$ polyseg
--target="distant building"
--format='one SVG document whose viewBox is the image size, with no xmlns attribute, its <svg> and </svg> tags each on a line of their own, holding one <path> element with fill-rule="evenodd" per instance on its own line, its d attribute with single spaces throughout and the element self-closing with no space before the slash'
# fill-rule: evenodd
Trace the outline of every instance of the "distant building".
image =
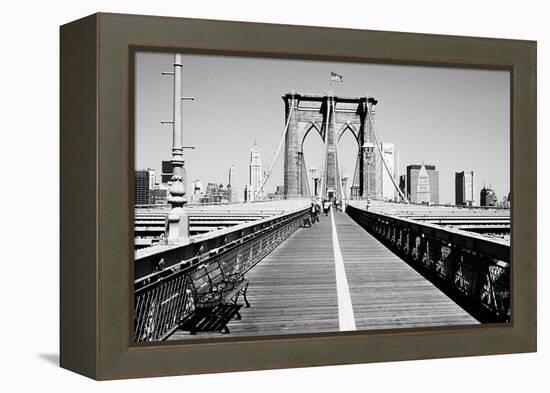
<svg viewBox="0 0 550 393">
<path fill-rule="evenodd" d="M 481 191 L 480 194 L 480 206 L 496 206 L 498 202 L 498 199 L 493 189 L 484 187 Z"/>
<path fill-rule="evenodd" d="M 501 200 L 500 202 L 497 202 L 497 206 L 506 208 L 510 208 L 510 204 L 509 195 L 504 195 Z"/>
<path fill-rule="evenodd" d="M 381 172 L 380 176 L 381 182 L 381 196 L 383 200 L 395 200 L 397 191 L 396 190 L 392 178 L 392 176 L 394 180 L 396 177 L 396 159 L 394 143 L 384 142 L 381 145 L 381 150 L 383 159 L 387 166 L 387 170 L 382 162 L 379 168 Z"/>
<path fill-rule="evenodd" d="M 474 180 L 474 171 L 464 171 L 460 172 L 455 172 L 455 204 L 461 206 L 473 206 L 475 201 Z"/>
<path fill-rule="evenodd" d="M 206 189 L 205 194 L 208 195 L 215 195 L 218 191 L 218 185 L 215 183 L 208 183 Z"/>
<path fill-rule="evenodd" d="M 348 192 L 348 184 L 349 176 L 346 174 L 344 174 L 341 179 L 343 194 L 344 199 L 347 200 L 349 199 Z"/>
<path fill-rule="evenodd" d="M 411 165 L 407 166 L 406 179 L 406 194 L 410 196 L 410 202 L 415 203 L 422 203 L 439 204 L 439 173 L 436 169 L 435 165 L 423 165 Z"/>
<path fill-rule="evenodd" d="M 158 191 L 156 194 L 155 203 L 158 204 L 167 204 L 170 197 L 169 187 L 167 184 L 157 183 L 156 186 L 156 190 Z"/>
<path fill-rule="evenodd" d="M 208 183 L 206 190 L 204 194 L 200 199 L 200 203 L 204 204 L 213 203 L 228 203 L 229 201 L 231 190 L 230 188 L 224 188 L 223 184 L 218 185 L 215 183 Z"/>
<path fill-rule="evenodd" d="M 233 202 L 237 201 L 237 198 L 235 184 L 235 166 L 234 168 L 233 164 L 229 170 L 228 177 L 228 187 L 231 191 L 230 196 L 230 201 Z"/>
<path fill-rule="evenodd" d="M 199 180 L 195 180 L 193 183 L 193 194 L 203 194 L 204 192 L 204 188 L 203 183 Z"/>
<path fill-rule="evenodd" d="M 150 204 L 149 174 L 148 170 L 136 170 L 134 173 L 134 204 L 138 205 L 145 204 Z"/>
<path fill-rule="evenodd" d="M 233 191 L 231 185 L 232 184 L 227 184 L 225 191 L 227 195 L 228 202 L 232 202 L 234 199 Z"/>
<path fill-rule="evenodd" d="M 267 196 L 268 199 L 283 199 L 284 197 L 284 186 L 280 185 L 281 186 L 276 186 L 275 192 L 271 193 L 268 193 Z"/>
<path fill-rule="evenodd" d="M 162 188 L 157 184 L 154 190 L 150 190 L 150 204 L 155 204 L 160 205 L 167 204 L 168 202 L 168 192 L 167 188 Z"/>
<path fill-rule="evenodd" d="M 149 169 L 151 168 L 147 169 L 148 173 L 149 186 L 149 190 L 155 190 L 156 186 L 156 173 L 154 169 Z"/>
<path fill-rule="evenodd" d="M 191 202 L 196 203 L 200 203 L 201 199 L 202 198 L 204 194 L 203 189 L 203 184 L 200 180 L 196 180 L 192 182 L 191 196 L 190 197 Z"/>
<path fill-rule="evenodd" d="M 262 198 L 263 190 L 260 192 L 263 180 L 262 172 L 261 157 L 261 153 L 259 148 L 256 142 L 255 143 L 251 150 L 250 156 L 249 171 L 249 182 L 247 186 L 247 194 L 244 200 L 251 201 Z"/>
</svg>

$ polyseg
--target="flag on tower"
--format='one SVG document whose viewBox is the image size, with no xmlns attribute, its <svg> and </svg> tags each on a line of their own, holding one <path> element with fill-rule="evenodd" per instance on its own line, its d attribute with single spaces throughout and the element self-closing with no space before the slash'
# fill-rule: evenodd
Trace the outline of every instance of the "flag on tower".
<svg viewBox="0 0 550 393">
<path fill-rule="evenodd" d="M 334 72 L 331 72 L 330 78 L 331 82 L 343 82 L 343 76 L 338 74 Z"/>
</svg>

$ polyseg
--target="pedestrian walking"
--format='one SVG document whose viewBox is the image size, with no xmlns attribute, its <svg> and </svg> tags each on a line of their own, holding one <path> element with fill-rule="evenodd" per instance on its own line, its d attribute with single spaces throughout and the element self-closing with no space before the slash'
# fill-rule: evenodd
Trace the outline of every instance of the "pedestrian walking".
<svg viewBox="0 0 550 393">
<path fill-rule="evenodd" d="M 323 209 L 326 216 L 328 216 L 328 212 L 329 212 L 331 206 L 331 202 L 329 200 L 325 200 L 323 204 Z"/>
<path fill-rule="evenodd" d="M 318 222 L 320 222 L 320 215 L 321 209 L 320 202 L 318 199 L 315 203 L 315 220 Z"/>
<path fill-rule="evenodd" d="M 310 216 L 311 222 L 313 225 L 316 221 L 316 207 L 314 202 L 312 202 L 311 205 L 310 212 Z"/>
</svg>

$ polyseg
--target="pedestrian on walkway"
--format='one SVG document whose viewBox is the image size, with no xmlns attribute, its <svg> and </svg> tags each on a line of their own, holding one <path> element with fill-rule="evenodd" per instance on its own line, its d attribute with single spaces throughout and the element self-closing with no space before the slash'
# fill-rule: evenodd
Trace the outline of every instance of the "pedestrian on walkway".
<svg viewBox="0 0 550 393">
<path fill-rule="evenodd" d="M 315 220 L 318 222 L 320 222 L 320 217 L 321 207 L 320 202 L 321 201 L 317 200 L 315 202 Z"/>
<path fill-rule="evenodd" d="M 311 203 L 310 212 L 310 216 L 311 222 L 313 225 L 316 221 L 316 208 L 315 203 L 313 200 Z"/>
<path fill-rule="evenodd" d="M 323 209 L 326 216 L 328 216 L 328 212 L 329 212 L 331 206 L 331 202 L 329 200 L 325 200 L 323 204 Z"/>
</svg>

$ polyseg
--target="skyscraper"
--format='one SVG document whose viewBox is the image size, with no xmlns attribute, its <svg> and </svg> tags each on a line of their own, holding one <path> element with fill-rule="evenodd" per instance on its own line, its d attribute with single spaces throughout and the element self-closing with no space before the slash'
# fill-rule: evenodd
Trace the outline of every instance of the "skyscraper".
<svg viewBox="0 0 550 393">
<path fill-rule="evenodd" d="M 237 200 L 235 184 L 235 166 L 234 168 L 233 164 L 229 170 L 228 177 L 228 185 L 231 191 L 230 196 L 230 200 L 231 202 L 235 202 Z"/>
<path fill-rule="evenodd" d="M 261 155 L 260 150 L 256 142 L 255 143 L 251 150 L 250 156 L 249 173 L 249 184 L 248 191 L 250 194 L 250 201 L 255 200 L 261 198 L 263 193 L 263 189 L 261 193 L 260 190 L 263 182 L 262 176 Z"/>
<path fill-rule="evenodd" d="M 415 188 L 416 190 L 416 202 L 419 203 L 426 202 L 431 203 L 430 185 L 429 176 L 425 166 L 422 165 L 416 177 L 417 183 Z"/>
<path fill-rule="evenodd" d="M 455 172 L 455 205 L 462 205 L 473 206 L 475 198 L 474 183 L 474 171 L 465 171 L 461 172 Z"/>
<path fill-rule="evenodd" d="M 410 201 L 414 203 L 426 203 L 439 204 L 439 173 L 436 169 L 435 165 L 423 165 L 411 165 L 407 166 L 406 183 L 406 192 L 410 197 Z"/>
<path fill-rule="evenodd" d="M 154 169 L 149 169 L 151 168 L 147 169 L 148 175 L 148 179 L 149 183 L 148 188 L 149 186 L 149 190 L 155 190 L 156 178 L 156 173 Z"/>
<path fill-rule="evenodd" d="M 146 170 L 136 170 L 134 173 L 134 204 L 138 205 L 143 204 L 150 204 L 149 178 L 149 172 Z"/>
</svg>

